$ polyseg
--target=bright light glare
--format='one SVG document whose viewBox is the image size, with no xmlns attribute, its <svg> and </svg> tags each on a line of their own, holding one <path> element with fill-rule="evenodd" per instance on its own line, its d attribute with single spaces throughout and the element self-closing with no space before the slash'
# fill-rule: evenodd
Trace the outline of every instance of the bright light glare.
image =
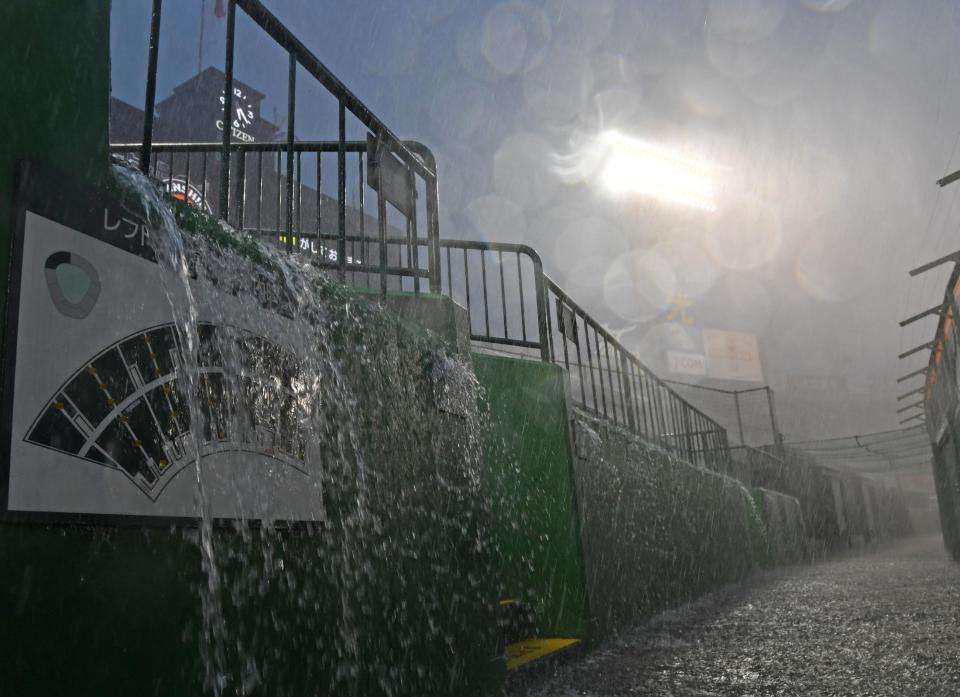
<svg viewBox="0 0 960 697">
<path fill-rule="evenodd" d="M 678 204 L 712 212 L 716 210 L 713 184 L 711 180 L 709 167 L 704 163 L 676 153 L 670 152 L 613 131 L 608 131 L 601 137 L 606 149 L 606 155 L 601 172 L 601 179 L 606 188 L 616 194 L 639 194 Z"/>
</svg>

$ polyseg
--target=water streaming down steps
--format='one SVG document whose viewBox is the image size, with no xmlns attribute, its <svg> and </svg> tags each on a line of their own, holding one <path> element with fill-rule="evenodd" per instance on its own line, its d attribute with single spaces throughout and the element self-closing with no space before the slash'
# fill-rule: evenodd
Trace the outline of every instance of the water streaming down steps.
<svg viewBox="0 0 960 697">
<path fill-rule="evenodd" d="M 489 635 L 494 587 L 487 519 L 489 506 L 481 493 L 478 424 L 473 375 L 465 359 L 433 334 L 401 324 L 383 308 L 342 287 L 302 259 L 241 235 L 169 200 L 147 178 L 121 165 L 113 169 L 121 188 L 139 199 L 147 214 L 151 241 L 163 270 L 162 292 L 170 305 L 180 364 L 172 392 L 191 426 L 178 467 L 192 468 L 198 529 L 184 533 L 200 547 L 203 575 L 198 591 L 202 609 L 196 633 L 184 629 L 185 644 L 196 641 L 202 661 L 204 691 L 213 694 L 443 694 L 455 685 L 464 690 L 489 678 L 470 666 L 472 655 L 496 655 L 496 638 Z"/>
</svg>

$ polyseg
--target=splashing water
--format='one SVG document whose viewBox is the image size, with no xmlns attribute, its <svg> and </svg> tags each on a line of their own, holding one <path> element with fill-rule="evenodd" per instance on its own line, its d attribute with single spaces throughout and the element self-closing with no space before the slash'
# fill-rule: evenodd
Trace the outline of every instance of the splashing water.
<svg viewBox="0 0 960 697">
<path fill-rule="evenodd" d="M 432 334 L 400 331 L 389 313 L 339 286 L 300 257 L 288 255 L 169 202 L 146 177 L 118 165 L 115 178 L 146 209 L 152 244 L 164 273 L 161 291 L 169 304 L 180 355 L 175 391 L 191 429 L 184 456 L 195 469 L 197 534 L 202 570 L 198 640 L 205 692 L 215 694 L 294 694 L 334 692 L 350 694 L 438 694 L 477 678 L 461 658 L 494 638 L 477 635 L 478 618 L 487 617 L 494 594 L 486 516 L 490 508 L 481 491 L 478 423 L 473 372 Z M 182 231 L 201 227 L 202 235 Z"/>
</svg>

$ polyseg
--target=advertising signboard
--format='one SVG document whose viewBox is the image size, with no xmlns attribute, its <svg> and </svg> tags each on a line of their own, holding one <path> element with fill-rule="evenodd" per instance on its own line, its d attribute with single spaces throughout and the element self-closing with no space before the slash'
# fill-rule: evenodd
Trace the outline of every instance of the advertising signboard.
<svg viewBox="0 0 960 697">
<path fill-rule="evenodd" d="M 708 373 L 711 378 L 722 380 L 733 380 L 751 382 L 763 382 L 763 375 L 758 344 L 756 336 L 748 333 L 709 329 L 704 329 L 702 333 Z"/>
<path fill-rule="evenodd" d="M 197 317 L 195 359 L 186 360 L 184 332 L 178 329 L 176 308 L 187 302 L 186 286 L 173 284 L 159 261 L 141 210 L 102 191 L 80 187 L 57 174 L 29 163 L 21 170 L 7 322 L 3 436 L 6 455 L 0 465 L 0 514 L 7 518 L 125 516 L 163 520 L 192 519 L 201 515 L 200 483 L 209 509 L 217 518 L 312 520 L 322 511 L 319 460 L 304 432 L 306 417 L 297 410 L 316 408 L 314 404 L 299 405 L 293 394 L 303 369 L 298 357 L 306 354 L 309 333 L 250 293 L 231 294 L 198 279 L 190 283 Z"/>
<path fill-rule="evenodd" d="M 707 372 L 706 360 L 705 355 L 671 351 L 667 351 L 667 355 L 669 372 L 676 374 L 700 376 L 705 376 Z"/>
</svg>

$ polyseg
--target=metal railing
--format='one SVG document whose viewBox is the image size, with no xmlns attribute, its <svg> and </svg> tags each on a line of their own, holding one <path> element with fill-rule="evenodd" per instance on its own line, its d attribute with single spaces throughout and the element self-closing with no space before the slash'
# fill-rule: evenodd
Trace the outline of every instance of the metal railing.
<svg viewBox="0 0 960 697">
<path fill-rule="evenodd" d="M 538 253 L 527 245 L 442 239 L 440 244 L 442 251 L 441 290 L 467 307 L 473 341 L 480 345 L 554 363 L 564 367 L 570 377 L 572 399 L 580 409 L 596 417 L 603 418 L 669 450 L 688 461 L 723 471 L 730 456 L 726 429 L 684 399 L 640 361 L 545 274 Z"/>
<path fill-rule="evenodd" d="M 428 151 L 403 143 L 258 0 L 227 0 L 223 103 L 223 133 L 221 143 L 204 144 L 201 168 L 206 166 L 209 155 L 216 152 L 216 214 L 227 221 L 233 213 L 243 225 L 246 202 L 246 170 L 250 153 L 257 155 L 261 167 L 259 176 L 262 182 L 262 160 L 264 153 L 277 153 L 277 226 L 291 252 L 298 232 L 295 186 L 305 153 L 316 153 L 319 196 L 320 153 L 336 153 L 337 223 L 334 236 L 326 235 L 337 246 L 323 264 L 337 269 L 342 280 L 348 271 L 378 274 L 382 291 L 386 292 L 388 275 L 412 278 L 414 293 L 420 290 L 419 278 L 427 278 L 431 292 L 439 290 L 439 245 L 436 168 Z M 256 144 L 232 142 L 234 60 L 236 37 L 236 13 L 239 8 L 288 54 L 287 114 L 286 139 L 281 143 Z M 347 153 L 359 152 L 360 190 L 364 190 L 362 157 L 367 159 L 367 186 L 376 193 L 376 228 L 380 254 L 375 268 L 365 262 L 348 264 L 348 247 L 349 237 L 364 237 L 356 232 L 347 235 Z M 295 138 L 296 84 L 298 66 L 312 77 L 338 101 L 338 138 L 327 143 L 298 143 Z M 149 173 L 161 152 L 169 153 L 172 176 L 174 154 L 196 148 L 197 144 L 154 144 L 153 137 L 162 0 L 152 0 L 152 6 L 144 114 L 143 138 L 140 143 L 121 146 L 124 152 L 139 152 L 138 164 L 142 172 Z M 399 255 L 396 266 L 391 266 L 385 249 L 389 242 L 387 214 L 388 203 L 403 216 L 407 230 L 399 244 L 407 246 L 407 253 Z M 349 111 L 369 131 L 366 144 L 347 141 L 346 116 Z M 425 191 L 425 235 L 418 234 L 417 213 L 417 190 Z M 263 207 L 262 199 L 257 204 L 258 213 Z M 323 234 L 318 220 L 317 235 Z M 364 245 L 369 241 L 353 239 Z M 204 194 L 208 185 L 204 177 Z"/>
<path fill-rule="evenodd" d="M 288 180 L 284 171 L 289 148 L 283 143 L 232 143 L 230 202 L 223 218 L 236 228 L 282 244 L 293 251 L 312 255 L 314 264 L 333 269 L 345 268 L 350 284 L 371 286 L 377 278 L 383 287 L 402 291 L 404 279 L 410 279 L 413 292 L 420 292 L 420 281 L 427 280 L 431 289 L 437 289 L 428 262 L 438 238 L 418 235 L 416 215 L 405 218 L 400 226 L 387 222 L 381 226 L 377 214 L 371 215 L 366 200 L 365 173 L 369 172 L 370 152 L 366 141 L 346 141 L 343 146 L 349 160 L 356 160 L 347 169 L 355 178 L 348 187 L 356 198 L 343 208 L 345 261 L 340 265 L 340 215 L 338 201 L 323 193 L 324 156 L 336 155 L 341 147 L 337 141 L 295 141 L 293 179 Z M 221 146 L 216 143 L 153 143 L 147 172 L 176 196 L 187 199 L 212 214 L 212 203 L 219 200 Z M 111 144 L 111 153 L 140 163 L 140 143 Z M 426 209 L 437 211 L 436 187 L 426 192 Z M 424 155 L 424 159 L 432 163 L 432 154 L 418 142 L 406 144 Z"/>
<path fill-rule="evenodd" d="M 768 385 L 737 390 L 716 388 L 711 386 L 674 380 L 665 380 L 682 395 L 690 396 L 695 393 L 702 398 L 707 398 L 708 409 L 713 413 L 721 413 L 725 415 L 725 427 L 732 431 L 736 429 L 740 445 L 781 447 L 784 436 L 779 429 L 775 399 L 775 391 Z"/>
</svg>

